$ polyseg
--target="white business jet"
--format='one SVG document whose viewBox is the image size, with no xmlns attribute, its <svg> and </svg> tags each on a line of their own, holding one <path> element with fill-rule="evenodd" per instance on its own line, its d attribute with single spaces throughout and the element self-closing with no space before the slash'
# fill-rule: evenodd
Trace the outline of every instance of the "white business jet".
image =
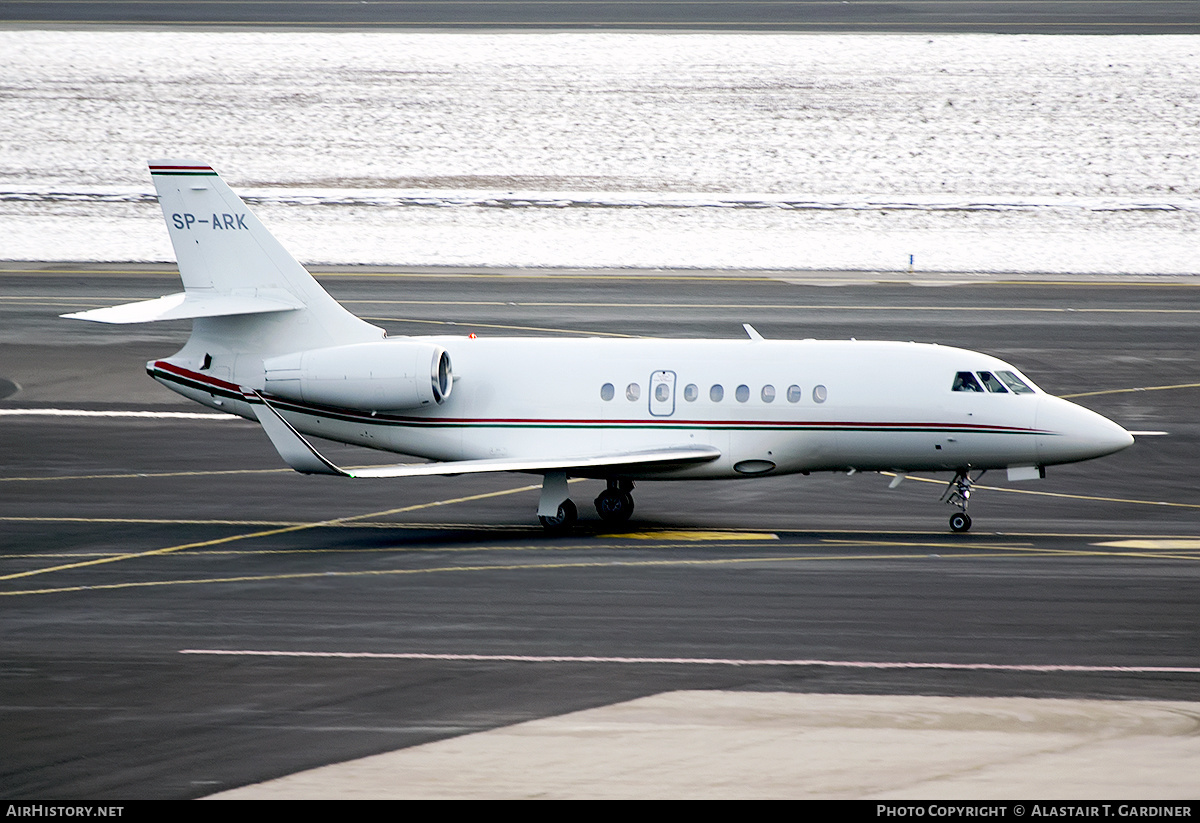
<svg viewBox="0 0 1200 823">
<path fill-rule="evenodd" d="M 1087 460 L 1123 450 L 1134 441 L 1127 431 L 1104 417 L 1044 392 L 1013 366 L 987 354 L 936 345 L 899 342 L 766 340 L 748 325 L 742 340 L 476 338 L 471 336 L 394 337 L 351 314 L 330 297 L 207 164 L 161 160 L 150 167 L 186 291 L 153 300 L 64 315 L 108 324 L 191 318 L 193 333 L 178 354 L 146 364 L 150 376 L 193 401 L 258 421 L 285 462 L 301 473 L 371 478 L 523 471 L 544 477 L 537 513 L 547 530 L 568 529 L 578 516 L 568 493 L 568 476 L 607 481 L 594 503 L 601 519 L 618 522 L 630 518 L 634 481 L 754 478 L 791 473 L 893 471 L 897 485 L 906 472 L 953 472 L 944 499 L 958 509 L 949 519 L 952 531 L 967 531 L 971 486 L 985 470 L 1005 470 L 1010 481 L 1044 477 L 1046 466 Z M 432 461 L 345 470 L 326 459 L 305 435 L 425 458 Z"/>
</svg>

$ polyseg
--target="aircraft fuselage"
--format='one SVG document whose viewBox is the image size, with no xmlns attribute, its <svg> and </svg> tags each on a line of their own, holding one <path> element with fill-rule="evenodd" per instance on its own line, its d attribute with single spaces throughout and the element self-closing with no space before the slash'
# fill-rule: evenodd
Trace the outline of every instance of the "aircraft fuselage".
<svg viewBox="0 0 1200 823">
<path fill-rule="evenodd" d="M 940 345 L 874 341 L 476 338 L 448 337 L 390 338 L 389 346 L 423 341 L 443 347 L 453 361 L 454 392 L 440 405 L 417 409 L 347 408 L 265 396 L 298 431 L 338 441 L 441 461 L 520 457 L 532 459 L 607 452 L 692 446 L 714 446 L 722 456 L 710 462 L 650 472 L 623 470 L 621 476 L 666 479 L 709 479 L 828 470 L 950 471 L 1048 465 L 1088 459 L 1120 450 L 1132 442 L 1127 432 L 1099 415 L 1043 392 L 1025 378 L 1028 392 L 953 390 L 957 373 L 1017 373 L 1013 366 L 989 355 Z M 262 384 L 261 362 L 241 357 L 226 381 L 190 362 L 186 350 L 175 357 L 147 364 L 152 375 L 169 387 L 201 403 L 257 419 L 236 386 Z M 608 471 L 583 471 L 580 476 L 607 476 Z"/>
</svg>

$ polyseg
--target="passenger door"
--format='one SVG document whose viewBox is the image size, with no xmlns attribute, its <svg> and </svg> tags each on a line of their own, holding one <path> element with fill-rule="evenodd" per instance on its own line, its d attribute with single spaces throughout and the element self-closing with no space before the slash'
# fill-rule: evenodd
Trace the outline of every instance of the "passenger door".
<svg viewBox="0 0 1200 823">
<path fill-rule="evenodd" d="M 675 388 L 676 376 L 675 372 L 662 370 L 653 373 L 650 380 L 649 405 L 649 412 L 655 416 L 669 416 L 673 414 L 675 407 Z"/>
</svg>

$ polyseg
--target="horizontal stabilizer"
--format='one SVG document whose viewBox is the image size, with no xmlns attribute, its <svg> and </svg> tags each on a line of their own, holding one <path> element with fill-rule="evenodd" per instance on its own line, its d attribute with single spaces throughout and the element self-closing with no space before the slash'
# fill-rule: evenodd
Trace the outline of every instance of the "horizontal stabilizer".
<svg viewBox="0 0 1200 823">
<path fill-rule="evenodd" d="M 295 470 L 303 473 L 365 478 L 379 478 L 452 475 L 495 472 L 537 472 L 629 467 L 666 469 L 715 460 L 720 456 L 720 450 L 709 446 L 671 448 L 540 459 L 501 458 L 376 466 L 353 469 L 340 469 L 322 455 L 257 392 L 248 391 L 247 395 L 260 401 L 252 405 L 264 430 L 283 459 Z"/>
<path fill-rule="evenodd" d="M 305 304 L 284 290 L 259 291 L 252 294 L 224 294 L 197 292 L 182 292 L 155 299 L 62 315 L 65 318 L 116 324 L 128 324 L 170 320 L 291 311 L 303 308 Z"/>
</svg>

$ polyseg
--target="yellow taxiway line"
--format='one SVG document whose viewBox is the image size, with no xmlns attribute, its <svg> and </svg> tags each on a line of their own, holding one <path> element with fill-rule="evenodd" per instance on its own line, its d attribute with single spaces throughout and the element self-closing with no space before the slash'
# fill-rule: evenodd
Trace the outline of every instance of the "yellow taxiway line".
<svg viewBox="0 0 1200 823">
<path fill-rule="evenodd" d="M 237 541 L 300 531 L 314 528 L 403 513 L 440 506 L 508 495 L 538 489 L 538 484 L 426 503 L 320 521 L 270 529 L 210 540 L 183 544 L 140 552 L 122 554 L 109 557 L 53 566 L 0 576 L 0 582 L 48 573 L 144 557 L 159 556 L 194 548 L 225 544 Z"/>
</svg>

